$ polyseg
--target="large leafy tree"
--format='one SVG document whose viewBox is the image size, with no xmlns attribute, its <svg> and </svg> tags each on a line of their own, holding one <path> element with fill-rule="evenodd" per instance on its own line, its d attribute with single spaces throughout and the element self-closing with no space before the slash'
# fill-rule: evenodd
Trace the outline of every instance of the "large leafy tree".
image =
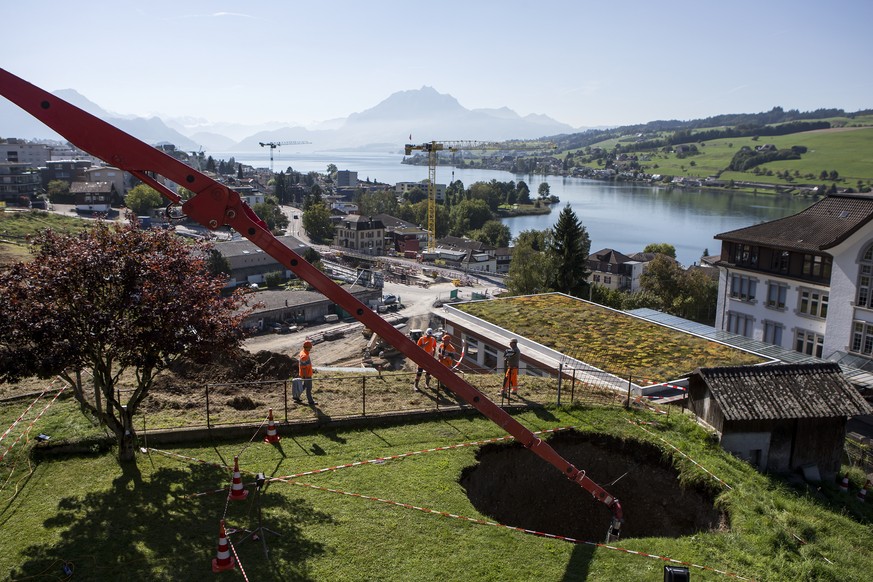
<svg viewBox="0 0 873 582">
<path fill-rule="evenodd" d="M 511 232 L 508 226 L 497 220 L 489 220 L 481 228 L 469 232 L 468 235 L 471 239 L 482 242 L 496 248 L 500 248 L 507 247 L 511 238 Z"/>
<path fill-rule="evenodd" d="M 311 204 L 304 212 L 302 218 L 302 223 L 305 230 L 310 239 L 317 244 L 321 244 L 328 243 L 333 240 L 335 229 L 332 221 L 330 212 L 326 205 L 322 203 Z"/>
<path fill-rule="evenodd" d="M 544 250 L 548 245 L 551 234 L 548 230 L 541 231 L 530 230 L 520 233 L 514 246 L 508 275 L 506 281 L 508 292 L 513 295 L 521 295 L 551 292 L 550 282 L 553 278 L 553 267 L 549 257 Z"/>
<path fill-rule="evenodd" d="M 359 214 L 363 216 L 372 216 L 380 214 L 385 214 L 394 215 L 398 207 L 397 198 L 394 192 L 387 190 L 373 192 L 363 192 L 357 197 L 356 201 L 358 205 Z"/>
<path fill-rule="evenodd" d="M 181 355 L 200 361 L 238 349 L 240 322 L 247 315 L 241 295 L 221 296 L 226 277 L 209 274 L 206 263 L 210 246 L 206 243 L 189 244 L 166 229 L 144 230 L 128 225 L 119 226 L 98 222 L 93 228 L 76 235 L 62 235 L 47 230 L 34 237 L 35 260 L 16 264 L 0 273 L 0 382 L 13 382 L 25 377 L 58 375 L 70 384 L 83 411 L 94 417 L 116 435 L 121 461 L 134 459 L 135 430 L 132 418 L 149 392 L 157 375 Z M 135 372 L 136 382 L 132 392 L 118 393 L 119 380 L 125 371 Z"/>
<path fill-rule="evenodd" d="M 282 210 L 278 203 L 278 199 L 272 196 L 267 196 L 264 202 L 255 203 L 252 210 L 266 223 L 271 231 L 279 231 L 284 232 L 289 223 L 288 218 Z"/>
<path fill-rule="evenodd" d="M 124 199 L 126 207 L 132 211 L 135 215 L 148 215 L 152 209 L 160 207 L 164 205 L 164 199 L 158 191 L 145 184 L 139 184 L 130 190 L 127 194 Z"/>
<path fill-rule="evenodd" d="M 457 205 L 453 206 L 449 214 L 449 234 L 456 236 L 464 236 L 471 231 L 482 228 L 493 216 L 491 211 L 484 200 L 480 199 L 464 200 Z"/>
<path fill-rule="evenodd" d="M 551 287 L 557 291 L 576 296 L 584 296 L 587 286 L 587 280 L 589 273 L 586 262 L 590 251 L 590 239 L 587 232 L 568 203 L 561 212 L 555 225 L 552 229 L 552 241 L 546 252 L 551 258 L 554 269 Z"/>
</svg>

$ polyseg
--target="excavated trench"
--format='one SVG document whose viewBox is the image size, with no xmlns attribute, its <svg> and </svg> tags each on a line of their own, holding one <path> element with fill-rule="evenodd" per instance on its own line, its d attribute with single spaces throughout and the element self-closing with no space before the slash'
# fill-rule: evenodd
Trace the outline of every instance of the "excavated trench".
<svg viewBox="0 0 873 582">
<path fill-rule="evenodd" d="M 680 487 L 678 473 L 658 448 L 642 442 L 618 439 L 609 436 L 568 431 L 556 434 L 548 441 L 553 448 L 620 501 L 625 517 L 621 537 L 678 537 L 700 532 L 727 528 L 727 516 L 715 508 L 713 491 Z M 577 484 L 568 480 L 553 466 L 519 444 L 487 444 L 477 452 L 477 464 L 464 469 L 459 481 L 477 510 L 503 524 L 589 541 L 604 541 L 611 517 L 611 511 Z"/>
</svg>

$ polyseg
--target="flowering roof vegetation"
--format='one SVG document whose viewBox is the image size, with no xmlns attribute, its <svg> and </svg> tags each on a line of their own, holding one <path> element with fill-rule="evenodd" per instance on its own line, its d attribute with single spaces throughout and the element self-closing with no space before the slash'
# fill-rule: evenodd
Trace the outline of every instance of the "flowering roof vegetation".
<svg viewBox="0 0 873 582">
<path fill-rule="evenodd" d="M 692 372 L 699 367 L 737 366 L 758 364 L 769 360 L 759 355 L 670 328 L 570 296 L 554 293 L 474 302 L 454 306 L 460 310 L 574 358 L 618 375 L 632 374 L 635 382 L 659 383 L 678 378 Z"/>
</svg>

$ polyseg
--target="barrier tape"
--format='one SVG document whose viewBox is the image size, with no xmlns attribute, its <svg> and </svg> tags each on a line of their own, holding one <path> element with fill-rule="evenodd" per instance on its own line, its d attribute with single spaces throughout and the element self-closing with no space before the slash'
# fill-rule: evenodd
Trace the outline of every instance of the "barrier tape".
<svg viewBox="0 0 873 582">
<path fill-rule="evenodd" d="M 285 482 L 291 479 L 369 464 L 379 464 L 389 461 L 426 453 L 456 449 L 473 446 L 480 446 L 495 442 L 515 440 L 513 436 L 504 436 L 480 441 L 468 442 L 421 450 L 334 466 L 278 477 L 272 477 L 264 482 L 280 481 Z M 141 452 L 154 452 L 172 458 L 204 465 L 230 470 L 227 466 L 172 452 L 158 449 L 142 447 Z M 188 499 L 227 492 L 229 488 L 221 488 L 182 496 L 180 499 Z M 574 429 L 574 425 L 536 431 L 532 434 L 538 435 Z M 251 471 L 245 471 L 241 469 L 239 473 L 245 473 L 251 475 L 257 475 Z M 252 485 L 255 483 L 248 483 L 244 486 Z"/>
<path fill-rule="evenodd" d="M 362 494 L 335 489 L 295 481 L 290 484 L 327 492 L 348 496 L 419 511 L 440 516 L 478 524 L 508 529 L 535 536 L 559 540 L 581 545 L 586 545 L 653 559 L 715 573 L 740 580 L 752 581 L 753 579 L 744 577 L 739 574 L 676 559 L 596 542 L 581 540 L 575 538 L 542 532 L 480 519 L 468 517 L 396 501 L 379 498 Z"/>
<path fill-rule="evenodd" d="M 52 406 L 59 396 L 63 393 L 67 386 L 62 387 L 52 399 L 29 424 L 26 430 L 21 433 L 18 437 L 0 456 L 0 461 L 2 461 L 5 457 L 18 442 L 20 442 L 23 437 L 29 434 L 35 424 L 48 409 Z"/>
<path fill-rule="evenodd" d="M 654 437 L 657 438 L 670 447 L 675 451 L 690 461 L 699 468 L 729 490 L 732 490 L 732 487 L 682 451 L 666 440 L 652 432 L 635 422 L 628 419 L 628 422 Z"/>
<path fill-rule="evenodd" d="M 242 564 L 240 560 L 237 552 L 229 536 L 226 537 L 227 541 L 235 557 L 241 573 L 245 581 L 249 582 L 249 580 Z"/>
<path fill-rule="evenodd" d="M 52 385 L 43 390 L 37 397 L 17 419 L 7 429 L 0 437 L 1 442 L 29 412 L 34 405 L 48 392 Z M 51 383 L 54 384 L 54 381 Z"/>
</svg>

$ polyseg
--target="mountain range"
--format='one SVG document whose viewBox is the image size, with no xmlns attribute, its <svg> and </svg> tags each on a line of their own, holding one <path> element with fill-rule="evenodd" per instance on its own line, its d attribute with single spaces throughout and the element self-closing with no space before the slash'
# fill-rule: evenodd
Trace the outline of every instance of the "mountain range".
<svg viewBox="0 0 873 582">
<path fill-rule="evenodd" d="M 148 118 L 110 113 L 72 89 L 54 91 L 55 95 L 150 144 L 168 142 L 185 151 L 228 152 L 251 152 L 261 150 L 260 142 L 309 141 L 313 150 L 362 149 L 397 151 L 411 138 L 416 143 L 438 140 L 466 140 L 499 141 L 511 139 L 536 139 L 546 136 L 581 131 L 544 115 L 528 115 L 523 117 L 505 107 L 493 109 L 466 109 L 452 95 L 440 93 L 430 86 L 415 90 L 401 91 L 391 95 L 373 107 L 344 118 L 330 120 L 311 127 L 278 123 L 255 126 L 210 122 L 199 119 Z M 0 98 L 0 137 L 14 137 L 26 139 L 63 139 L 37 120 L 7 100 Z"/>
</svg>

